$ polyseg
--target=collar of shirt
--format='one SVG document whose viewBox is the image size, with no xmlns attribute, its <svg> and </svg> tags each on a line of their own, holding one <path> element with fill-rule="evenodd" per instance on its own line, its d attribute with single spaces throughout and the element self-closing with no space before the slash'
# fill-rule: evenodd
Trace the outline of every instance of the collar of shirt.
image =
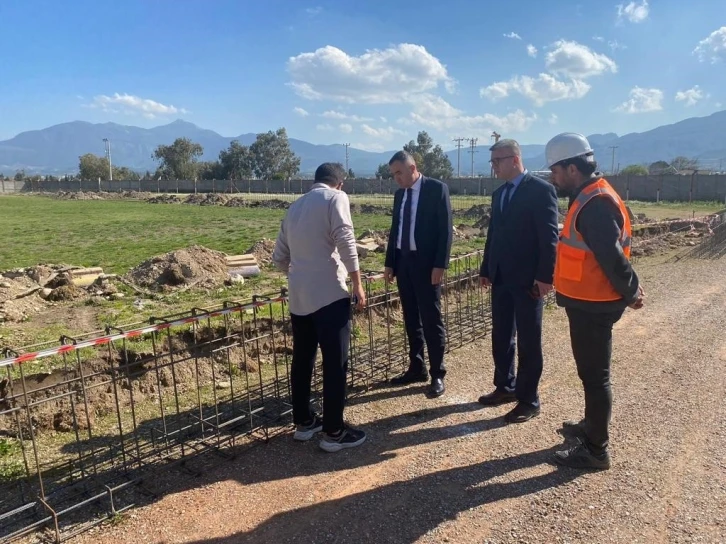
<svg viewBox="0 0 726 544">
<path fill-rule="evenodd" d="M 528 172 L 526 169 L 524 171 L 512 180 L 509 182 L 513 185 L 513 189 L 516 189 L 521 182 L 524 177 Z"/>
<path fill-rule="evenodd" d="M 419 174 L 419 176 L 415 183 L 411 186 L 412 192 L 416 193 L 420 191 L 422 183 L 422 174 Z"/>
<path fill-rule="evenodd" d="M 332 187 L 325 183 L 321 182 L 316 182 L 311 186 L 311 190 L 320 189 L 333 189 Z"/>
</svg>

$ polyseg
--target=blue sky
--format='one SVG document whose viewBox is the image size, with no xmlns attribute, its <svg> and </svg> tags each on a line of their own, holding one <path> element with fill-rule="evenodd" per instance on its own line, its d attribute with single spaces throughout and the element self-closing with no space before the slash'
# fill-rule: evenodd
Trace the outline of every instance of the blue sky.
<svg viewBox="0 0 726 544">
<path fill-rule="evenodd" d="M 559 131 L 628 133 L 726 109 L 726 13 L 722 0 L 610 2 L 606 1 L 522 0 L 518 2 L 430 1 L 276 0 L 126 0 L 122 2 L 3 0 L 0 4 L 0 59 L 4 83 L 0 90 L 0 140 L 25 131 L 74 120 L 119 123 L 151 127 L 181 118 L 228 136 L 286 127 L 290 136 L 316 143 L 348 143 L 366 150 L 396 149 L 424 129 L 448 149 L 454 137 L 478 137 L 480 145 L 489 141 L 492 130 L 525 143 L 542 143 Z"/>
</svg>

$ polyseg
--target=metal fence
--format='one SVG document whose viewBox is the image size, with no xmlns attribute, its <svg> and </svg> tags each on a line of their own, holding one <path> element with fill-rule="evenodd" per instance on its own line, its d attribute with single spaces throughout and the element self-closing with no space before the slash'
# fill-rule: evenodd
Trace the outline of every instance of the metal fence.
<svg viewBox="0 0 726 544">
<path fill-rule="evenodd" d="M 99 522 L 132 507 L 145 491 L 142 481 L 163 467 L 182 464 L 200 453 L 214 451 L 224 455 L 267 440 L 290 427 L 291 415 L 289 370 L 293 351 L 285 291 L 269 296 L 257 296 L 245 303 L 231 301 L 216 309 L 196 309 L 184 314 L 154 318 L 142 325 L 107 330 L 79 338 L 62 337 L 59 342 L 6 352 L 0 366 L 0 540 L 4 543 L 35 532 L 58 543 Z M 353 315 L 348 381 L 350 398 L 406 367 L 407 346 L 398 296 L 380 275 L 368 275 L 365 280 L 369 303 L 366 309 Z M 487 335 L 491 316 L 488 294 L 477 284 L 481 251 L 453 258 L 442 289 L 442 304 L 450 351 Z M 321 371 L 316 367 L 313 389 L 316 404 L 321 394 Z"/>
</svg>

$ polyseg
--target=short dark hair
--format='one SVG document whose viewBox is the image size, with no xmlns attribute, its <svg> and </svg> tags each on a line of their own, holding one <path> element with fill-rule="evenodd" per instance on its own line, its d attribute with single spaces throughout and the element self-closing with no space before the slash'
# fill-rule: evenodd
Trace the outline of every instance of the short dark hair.
<svg viewBox="0 0 726 544">
<path fill-rule="evenodd" d="M 325 183 L 332 186 L 343 182 L 346 178 L 346 171 L 341 163 L 332 163 L 328 162 L 320 165 L 316 170 L 314 181 Z"/>
<path fill-rule="evenodd" d="M 415 164 L 415 160 L 411 154 L 404 150 L 402 150 L 395 153 L 389 161 L 389 167 L 395 162 L 402 162 L 411 164 Z"/>
<path fill-rule="evenodd" d="M 589 156 L 580 156 L 558 162 L 563 168 L 567 168 L 570 165 L 574 165 L 581 174 L 587 177 L 591 176 L 595 172 L 597 171 L 597 162 Z"/>
</svg>

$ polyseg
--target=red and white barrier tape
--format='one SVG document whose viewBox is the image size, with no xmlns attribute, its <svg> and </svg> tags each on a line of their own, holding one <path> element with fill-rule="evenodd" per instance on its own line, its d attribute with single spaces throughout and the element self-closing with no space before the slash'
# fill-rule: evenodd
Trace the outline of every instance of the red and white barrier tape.
<svg viewBox="0 0 726 544">
<path fill-rule="evenodd" d="M 36 352 L 25 353 L 17 356 L 4 359 L 0 359 L 0 368 L 74 351 L 89 347 L 104 345 L 119 340 L 137 337 L 150 333 L 168 329 L 174 327 L 190 324 L 207 319 L 265 306 L 271 303 L 286 301 L 288 297 L 282 296 L 275 298 L 227 308 L 211 312 L 153 325 L 120 333 L 102 336 L 72 344 L 63 345 Z"/>
</svg>

